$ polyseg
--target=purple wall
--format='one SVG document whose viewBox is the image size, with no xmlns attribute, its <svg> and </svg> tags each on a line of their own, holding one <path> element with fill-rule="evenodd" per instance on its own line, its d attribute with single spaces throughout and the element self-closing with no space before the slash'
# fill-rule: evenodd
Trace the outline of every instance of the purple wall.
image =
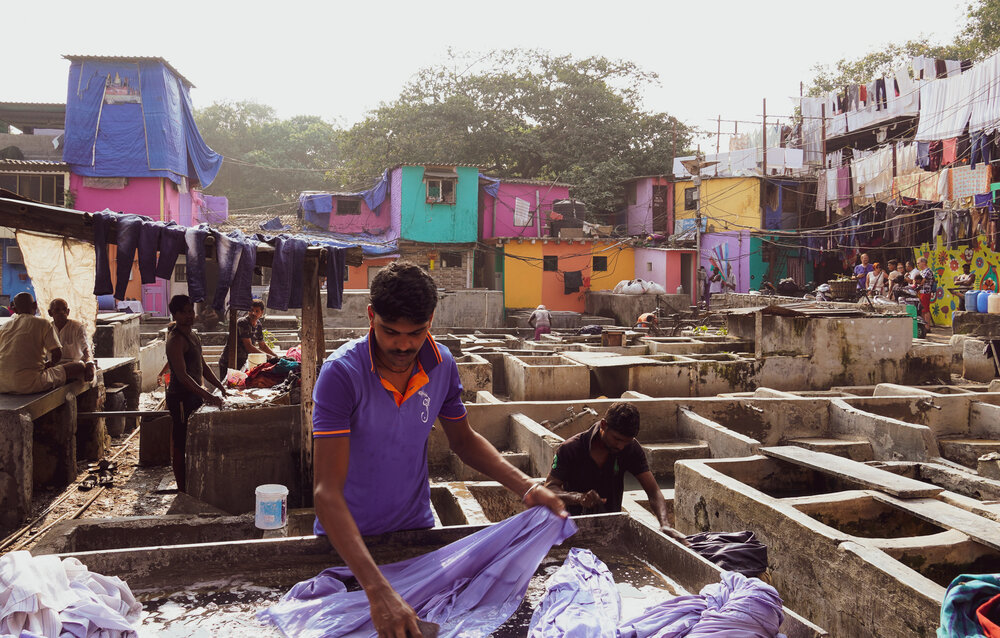
<svg viewBox="0 0 1000 638">
<path fill-rule="evenodd" d="M 647 234 L 653 232 L 652 198 L 653 184 L 651 177 L 633 182 L 635 190 L 635 204 L 629 203 L 627 207 L 626 219 L 627 235 Z M 628 204 L 628 194 L 626 194 L 626 201 Z"/>
<path fill-rule="evenodd" d="M 391 202 L 389 197 L 377 208 L 378 216 L 368 207 L 364 200 L 360 200 L 360 215 L 337 215 L 339 199 L 335 196 L 333 200 L 333 210 L 330 214 L 329 229 L 331 231 L 349 234 L 366 233 L 383 236 L 389 239 L 398 239 L 399 231 L 397 226 L 394 237 L 390 232 L 392 219 L 390 214 Z"/>
<path fill-rule="evenodd" d="M 541 228 L 543 236 L 547 236 L 546 228 L 549 222 L 548 214 L 552 209 L 553 202 L 569 198 L 569 188 L 565 186 L 554 186 L 538 184 L 523 184 L 507 182 L 501 182 L 497 197 L 492 197 L 479 190 L 479 196 L 481 201 L 482 231 L 484 238 L 503 237 L 539 237 L 536 222 L 536 200 L 541 214 Z M 532 217 L 531 226 L 514 225 L 515 198 L 528 201 Z"/>
<path fill-rule="evenodd" d="M 668 293 L 673 292 L 667 285 L 667 264 L 666 251 L 648 248 L 634 248 L 635 278 L 640 278 L 644 280 L 656 282 L 665 288 Z"/>
<path fill-rule="evenodd" d="M 729 277 L 736 286 L 735 292 L 746 293 L 750 286 L 750 264 L 751 240 L 749 230 L 735 231 L 703 234 L 701 240 L 701 263 L 710 273 L 713 265 L 718 266 L 721 272 Z M 721 286 L 716 283 L 712 288 L 712 292 L 721 292 Z"/>
</svg>

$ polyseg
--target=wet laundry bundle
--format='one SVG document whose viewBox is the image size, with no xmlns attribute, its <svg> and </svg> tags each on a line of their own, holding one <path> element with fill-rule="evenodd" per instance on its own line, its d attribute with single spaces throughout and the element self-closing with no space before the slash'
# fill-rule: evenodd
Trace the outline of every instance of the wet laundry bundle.
<svg viewBox="0 0 1000 638">
<path fill-rule="evenodd" d="M 59 559 L 55 556 L 33 556 L 27 551 L 15 551 L 0 558 L 0 635 L 4 638 L 8 636 L 51 638 L 66 637 L 135 638 L 142 608 L 133 596 L 127 584 L 117 577 L 109 577 L 91 572 L 76 558 Z"/>
<path fill-rule="evenodd" d="M 544 507 L 534 507 L 428 554 L 379 567 L 392 587 L 416 612 L 422 620 L 440 624 L 440 638 L 486 637 L 507 621 L 521 603 L 531 578 L 550 549 L 576 532 L 576 525 L 569 519 L 561 519 Z M 344 582 L 352 577 L 347 567 L 327 569 L 314 578 L 297 584 L 276 604 L 258 614 L 258 618 L 276 625 L 287 637 L 322 636 L 330 638 L 341 636 L 376 637 L 365 591 L 348 591 Z"/>
<path fill-rule="evenodd" d="M 784 617 L 781 598 L 774 588 L 755 578 L 748 578 L 737 572 L 723 572 L 720 582 L 705 586 L 698 595 L 678 596 L 648 608 L 636 617 L 621 621 L 621 597 L 607 566 L 588 550 L 573 547 L 563 565 L 548 581 L 546 594 L 531 620 L 528 636 L 534 638 L 697 638 L 712 636 L 739 636 L 743 638 L 776 638 Z"/>
</svg>

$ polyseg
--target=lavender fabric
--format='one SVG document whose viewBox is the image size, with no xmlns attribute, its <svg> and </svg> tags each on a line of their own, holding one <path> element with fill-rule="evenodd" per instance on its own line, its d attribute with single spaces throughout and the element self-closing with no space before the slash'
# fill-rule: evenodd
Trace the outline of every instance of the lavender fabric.
<svg viewBox="0 0 1000 638">
<path fill-rule="evenodd" d="M 720 582 L 705 586 L 697 596 L 680 596 L 645 610 L 640 616 L 626 621 L 619 626 L 617 638 L 701 638 L 721 636 L 739 636 L 743 638 L 783 638 L 778 629 L 784 619 L 781 598 L 774 588 L 755 578 L 748 578 L 736 572 L 723 572 Z"/>
<path fill-rule="evenodd" d="M 615 635 L 621 614 L 621 597 L 609 569 L 588 549 L 572 548 L 563 564 L 546 584 L 546 593 L 541 603 L 532 616 L 528 632 L 528 638 L 604 638 Z"/>
<path fill-rule="evenodd" d="M 446 638 L 462 636 L 488 636 L 505 622 L 516 611 L 539 564 L 552 547 L 575 533 L 577 525 L 568 519 L 561 519 L 546 508 L 535 507 L 428 554 L 404 561 L 382 566 L 381 570 L 392 586 L 414 609 L 421 619 L 442 625 L 439 636 Z M 347 635 L 373 638 L 377 635 L 371 621 L 368 601 L 363 591 L 347 592 L 343 580 L 351 576 L 347 568 L 330 568 L 311 579 L 297 584 L 281 601 L 258 614 L 257 618 L 275 624 L 287 636 L 323 636 L 329 638 Z"/>
</svg>

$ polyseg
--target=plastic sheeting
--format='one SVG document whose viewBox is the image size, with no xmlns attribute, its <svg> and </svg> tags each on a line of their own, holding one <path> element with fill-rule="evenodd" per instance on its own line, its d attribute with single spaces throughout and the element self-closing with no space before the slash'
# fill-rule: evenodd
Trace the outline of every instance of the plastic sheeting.
<svg viewBox="0 0 1000 638">
<path fill-rule="evenodd" d="M 207 187 L 214 180 L 224 158 L 207 146 L 197 129 L 187 86 L 161 62 L 154 60 L 128 62 L 109 60 L 75 60 L 71 64 L 67 97 L 64 159 L 77 175 L 102 177 L 165 177 L 180 185 L 184 176 Z"/>
<path fill-rule="evenodd" d="M 492 178 L 480 173 L 479 178 L 483 183 L 481 186 L 482 190 L 488 195 L 495 198 L 497 196 L 501 182 L 501 179 L 497 178 Z"/>
<path fill-rule="evenodd" d="M 575 533 L 576 525 L 569 519 L 561 519 L 544 507 L 534 507 L 500 523 L 493 525 L 433 552 L 408 560 L 379 567 L 397 593 L 412 606 L 421 619 L 440 624 L 440 637 L 488 636 L 505 622 L 516 611 L 539 564 L 552 547 Z M 291 638 L 302 636 L 323 636 L 329 638 L 341 636 L 376 637 L 364 591 L 347 592 L 343 580 L 351 576 L 347 568 L 330 568 L 312 579 L 299 583 L 278 603 L 258 614 L 259 619 L 273 623 Z"/>
<path fill-rule="evenodd" d="M 637 616 L 621 622 L 621 604 L 620 595 L 608 568 L 588 550 L 573 548 L 563 565 L 548 581 L 546 594 L 531 620 L 528 638 L 688 638 L 714 636 L 739 636 L 743 638 L 776 638 L 783 635 L 777 632 L 784 619 L 781 598 L 774 588 L 755 578 L 748 578 L 736 572 L 723 572 L 720 582 L 705 586 L 698 595 L 678 596 L 648 608 Z"/>
<path fill-rule="evenodd" d="M 299 199 L 300 206 L 306 220 L 319 226 L 327 227 L 316 215 L 330 214 L 333 209 L 333 193 L 325 193 L 307 192 L 300 194 Z M 379 208 L 388 196 L 389 188 L 389 170 L 386 170 L 373 187 L 366 190 L 352 193 L 335 193 L 339 197 L 354 197 L 361 198 L 367 206 L 377 217 L 381 214 Z"/>
<path fill-rule="evenodd" d="M 65 299 L 70 309 L 71 318 L 81 322 L 91 346 L 96 326 L 98 299 L 92 294 L 95 280 L 96 258 L 92 243 L 72 239 L 17 230 L 16 238 L 24 260 L 24 264 L 33 285 L 41 316 L 46 317 L 49 304 L 55 298 Z"/>
</svg>

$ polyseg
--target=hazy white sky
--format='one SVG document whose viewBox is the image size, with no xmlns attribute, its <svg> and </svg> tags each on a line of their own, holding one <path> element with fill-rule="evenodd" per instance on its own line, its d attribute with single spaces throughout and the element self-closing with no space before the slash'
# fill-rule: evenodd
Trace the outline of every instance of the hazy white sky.
<svg viewBox="0 0 1000 638">
<path fill-rule="evenodd" d="M 555 2 L 543 0 L 482 3 L 448 0 L 425 3 L 392 0 L 351 2 L 177 0 L 163 3 L 113 1 L 87 2 L 56 0 L 43 4 L 45 15 L 5 31 L 0 67 L 4 80 L 3 101 L 65 102 L 68 65 L 62 54 L 162 56 L 198 87 L 191 93 L 196 108 L 225 100 L 255 100 L 275 107 L 281 117 L 311 113 L 347 127 L 381 102 L 391 100 L 418 69 L 444 60 L 448 48 L 473 52 L 506 47 L 543 48 L 554 53 L 631 59 L 660 76 L 661 85 L 646 93 L 645 107 L 672 114 L 689 124 L 715 130 L 715 118 L 759 120 L 762 98 L 767 98 L 769 114 L 790 114 L 800 81 L 809 82 L 812 66 L 866 53 L 890 42 L 926 35 L 935 41 L 950 41 L 961 26 L 966 0 L 840 0 L 834 4 L 785 0 L 766 2 L 730 1 Z"/>
</svg>

